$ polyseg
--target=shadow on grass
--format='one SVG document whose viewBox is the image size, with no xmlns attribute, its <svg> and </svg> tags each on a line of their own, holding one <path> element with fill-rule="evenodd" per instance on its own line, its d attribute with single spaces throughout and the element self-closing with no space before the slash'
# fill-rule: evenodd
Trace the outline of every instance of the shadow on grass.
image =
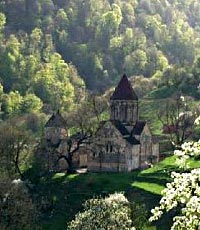
<svg viewBox="0 0 200 230">
<path fill-rule="evenodd" d="M 155 177 L 151 176 L 145 177 L 147 176 L 138 176 L 136 180 L 137 182 L 141 182 L 154 183 L 156 184 L 165 186 L 168 181 L 169 183 L 169 180 L 167 179 L 162 179 Z"/>
<path fill-rule="evenodd" d="M 144 204 L 147 211 L 147 217 L 149 218 L 151 215 L 151 209 L 152 209 L 156 206 L 158 206 L 161 196 L 135 187 L 131 187 L 126 193 L 127 196 L 130 202 L 131 201 L 137 202 L 141 204 Z M 172 225 L 172 220 L 176 212 L 172 211 L 171 212 L 164 214 L 160 220 L 156 222 L 152 223 L 152 224 L 156 226 L 157 230 L 170 230 L 170 229 Z"/>
<path fill-rule="evenodd" d="M 65 230 L 68 222 L 73 219 L 76 213 L 82 210 L 82 204 L 86 200 L 98 195 L 104 196 L 108 194 L 123 191 L 130 201 L 144 204 L 149 214 L 150 210 L 158 204 L 161 197 L 160 196 L 136 187 L 131 187 L 134 182 L 147 182 L 163 185 L 166 181 L 162 171 L 158 172 L 163 176 L 161 180 L 155 171 L 155 173 L 143 174 L 139 171 L 135 171 L 131 173 L 97 173 L 75 174 L 70 175 L 64 174 L 51 174 L 41 179 L 39 183 L 34 187 L 33 192 L 35 198 L 41 205 L 41 209 L 42 213 L 41 220 L 43 226 L 42 230 Z M 166 223 L 161 221 L 161 225 L 165 225 L 156 229 L 161 230 L 168 230 Z"/>
<path fill-rule="evenodd" d="M 41 205 L 42 216 L 41 220 L 43 224 L 43 230 L 62 230 L 66 229 L 67 224 L 66 223 L 72 219 L 73 219 L 76 213 L 81 210 L 83 202 L 88 199 L 98 195 L 104 196 L 110 193 L 113 193 L 117 191 L 126 191 L 130 186 L 137 176 L 138 172 L 137 171 L 132 173 L 97 173 L 75 174 L 71 175 L 63 174 L 51 174 L 41 179 L 39 183 L 35 187 L 33 192 L 36 198 Z"/>
</svg>

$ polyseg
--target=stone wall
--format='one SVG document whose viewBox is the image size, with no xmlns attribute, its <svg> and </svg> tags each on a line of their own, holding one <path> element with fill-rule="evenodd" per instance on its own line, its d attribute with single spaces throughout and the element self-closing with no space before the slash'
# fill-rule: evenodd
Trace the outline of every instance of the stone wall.
<svg viewBox="0 0 200 230">
<path fill-rule="evenodd" d="M 91 153 L 88 156 L 88 171 L 104 171 L 111 172 L 130 171 L 134 169 L 139 168 L 139 163 L 140 145 L 132 145 L 127 142 L 122 136 L 119 131 L 109 122 L 97 133 L 96 137 L 92 141 Z"/>
<path fill-rule="evenodd" d="M 65 128 L 55 127 L 49 127 L 45 128 L 45 139 L 51 143 L 52 145 L 56 145 L 59 144 L 60 140 L 62 140 L 66 138 L 67 136 L 67 132 Z"/>
<path fill-rule="evenodd" d="M 131 123 L 135 123 L 138 119 L 138 103 L 137 101 L 129 100 L 131 101 L 125 100 L 114 100 L 112 101 L 111 102 L 111 120 L 117 120 L 123 122 Z"/>
</svg>

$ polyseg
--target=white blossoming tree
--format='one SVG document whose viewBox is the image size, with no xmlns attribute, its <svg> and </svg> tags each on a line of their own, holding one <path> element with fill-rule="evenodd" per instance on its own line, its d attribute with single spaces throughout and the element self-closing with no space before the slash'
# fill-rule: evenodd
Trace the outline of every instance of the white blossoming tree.
<svg viewBox="0 0 200 230">
<path fill-rule="evenodd" d="M 152 211 L 152 216 L 149 221 L 154 221 L 159 219 L 165 211 L 167 212 L 171 210 L 176 208 L 180 208 L 180 214 L 173 218 L 173 224 L 170 230 L 195 230 L 200 229 L 200 168 L 194 169 L 190 171 L 187 161 L 190 157 L 200 157 L 200 141 L 197 142 L 192 142 L 184 143 L 181 150 L 176 150 L 175 154 L 177 157 L 177 162 L 182 169 L 187 169 L 187 171 L 180 173 L 172 172 L 171 176 L 172 180 L 172 183 L 167 183 L 166 187 L 163 191 L 163 197 L 161 198 L 159 207 L 155 207 Z"/>
<path fill-rule="evenodd" d="M 129 201 L 126 198 L 122 193 L 116 193 L 112 194 L 105 198 L 98 198 L 87 200 L 84 204 L 84 211 L 77 214 L 74 219 L 69 225 L 67 229 L 70 230 L 94 230 L 98 229 L 105 230 L 135 230 L 131 217 L 132 217 L 131 213 L 131 209 L 129 205 Z"/>
<path fill-rule="evenodd" d="M 179 167 L 183 169 L 187 169 L 189 168 L 188 159 L 192 157 L 195 158 L 199 158 L 200 156 L 200 140 L 197 142 L 185 142 L 185 143 L 181 145 L 181 150 L 176 150 L 175 149 L 174 154 L 177 158 L 176 157 L 176 162 Z"/>
</svg>

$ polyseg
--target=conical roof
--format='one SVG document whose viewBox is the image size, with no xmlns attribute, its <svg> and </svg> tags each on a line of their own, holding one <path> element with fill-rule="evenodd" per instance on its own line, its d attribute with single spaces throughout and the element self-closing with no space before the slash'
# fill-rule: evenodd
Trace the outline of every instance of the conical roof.
<svg viewBox="0 0 200 230">
<path fill-rule="evenodd" d="M 45 127 L 59 127 L 61 128 L 66 126 L 66 122 L 65 120 L 61 115 L 59 111 L 59 109 L 57 112 L 52 115 L 45 125 Z"/>
<path fill-rule="evenodd" d="M 138 100 L 138 98 L 132 87 L 130 81 L 129 83 L 128 77 L 124 74 L 121 79 L 117 87 L 116 87 L 114 92 L 110 99 L 113 100 Z"/>
</svg>

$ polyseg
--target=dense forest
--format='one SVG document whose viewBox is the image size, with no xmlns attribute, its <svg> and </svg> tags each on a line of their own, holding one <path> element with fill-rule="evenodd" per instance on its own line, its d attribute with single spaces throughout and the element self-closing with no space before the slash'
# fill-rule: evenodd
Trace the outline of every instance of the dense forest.
<svg viewBox="0 0 200 230">
<path fill-rule="evenodd" d="M 167 86 L 186 94 L 199 97 L 200 63 L 200 2 L 196 0 L 158 0 L 154 1 L 146 0 L 104 0 L 100 1 L 90 0 L 61 0 L 57 1 L 51 0 L 9 0 L 0 2 L 0 94 L 2 118 L 12 115 L 41 110 L 48 112 L 59 108 L 68 111 L 85 96 L 85 88 L 95 93 L 102 93 L 109 88 L 115 85 L 124 72 L 133 77 L 136 86 L 140 85 L 138 95 L 143 96 L 153 89 Z"/>
<path fill-rule="evenodd" d="M 65 160 L 75 152 L 82 143 L 92 137 L 102 121 L 109 118 L 108 107 L 108 99 L 123 74 L 127 74 L 140 100 L 140 118 L 150 123 L 150 128 L 165 144 L 161 150 L 163 158 L 172 154 L 172 147 L 180 147 L 185 140 L 199 140 L 200 128 L 193 125 L 200 112 L 199 102 L 200 96 L 200 0 L 59 0 L 0 0 L 0 214 L 0 229 L 5 230 L 16 229 L 31 230 L 66 229 L 66 221 L 71 221 L 80 209 L 81 203 L 95 195 L 103 195 L 123 190 L 133 203 L 130 210 L 125 206 L 120 206 L 123 211 L 118 213 L 130 213 L 133 220 L 135 216 L 134 225 L 140 230 L 147 221 L 145 207 L 149 215 L 151 208 L 158 203 L 158 199 L 165 184 L 172 181 L 170 174 L 176 167 L 174 155 L 144 173 L 136 171 L 129 174 L 95 174 L 89 173 L 85 175 L 78 174 L 56 173 L 47 167 L 49 162 L 48 156 L 57 150 L 49 148 L 44 137 L 45 123 L 54 111 L 63 115 L 68 135 Z M 90 213 L 99 209 L 98 205 L 107 205 L 106 200 L 99 199 L 86 202 L 84 208 Z M 157 224 L 159 230 L 169 230 L 170 217 Z M 186 149 L 179 153 L 180 161 L 188 158 L 183 155 L 191 153 Z M 121 197 L 123 205 L 128 202 L 122 193 L 110 198 Z M 200 151 L 195 146 L 189 146 L 197 155 L 198 160 Z M 200 162 L 193 159 L 191 167 L 199 167 Z M 137 202 L 143 202 L 147 207 L 138 206 Z M 70 229 L 77 229 L 73 221 Z M 89 214 L 92 226 L 94 217 Z M 112 214 L 113 206 L 104 206 L 110 209 Z M 154 223 L 149 229 L 155 229 Z M 42 162 L 42 156 L 47 157 Z M 131 225 L 128 217 L 127 224 Z M 125 220 L 119 216 L 118 220 Z M 199 182 L 194 186 L 199 187 Z"/>
</svg>

